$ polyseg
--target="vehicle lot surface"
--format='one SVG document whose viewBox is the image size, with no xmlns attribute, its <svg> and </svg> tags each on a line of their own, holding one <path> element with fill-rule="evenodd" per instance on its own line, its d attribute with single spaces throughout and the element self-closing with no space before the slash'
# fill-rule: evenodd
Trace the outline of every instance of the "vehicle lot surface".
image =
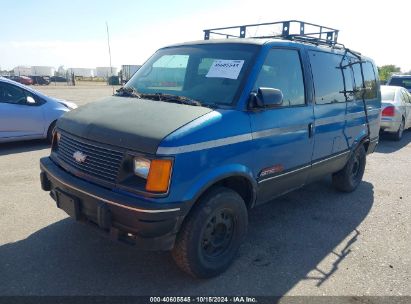
<svg viewBox="0 0 411 304">
<path fill-rule="evenodd" d="M 401 143 L 382 139 L 375 154 L 368 157 L 364 181 L 354 193 L 342 194 L 332 189 L 329 177 L 253 210 L 249 214 L 250 225 L 247 238 L 231 268 L 221 276 L 208 280 L 195 280 L 180 272 L 167 252 L 144 252 L 129 246 L 112 242 L 93 230 L 68 218 L 64 212 L 56 208 L 54 201 L 39 188 L 39 158 L 49 154 L 48 145 L 42 141 L 25 142 L 0 145 L 0 295 L 232 295 L 411 295 L 411 131 L 406 131 Z M 73 101 L 81 105 L 111 94 L 112 87 L 87 85 L 72 87 L 50 85 L 46 87 L 34 87 L 49 95 Z"/>
</svg>

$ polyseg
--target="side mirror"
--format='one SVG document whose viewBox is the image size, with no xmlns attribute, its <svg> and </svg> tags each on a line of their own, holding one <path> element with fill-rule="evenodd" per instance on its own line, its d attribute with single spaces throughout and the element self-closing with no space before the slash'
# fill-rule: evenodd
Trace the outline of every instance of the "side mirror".
<svg viewBox="0 0 411 304">
<path fill-rule="evenodd" d="M 283 95 L 281 91 L 281 90 L 273 88 L 259 87 L 257 93 L 253 92 L 251 94 L 251 103 L 252 101 L 251 107 L 266 108 L 273 108 L 281 106 L 283 103 Z"/>
<path fill-rule="evenodd" d="M 27 104 L 33 105 L 37 103 L 36 102 L 34 98 L 30 96 L 27 96 L 26 99 Z"/>
</svg>

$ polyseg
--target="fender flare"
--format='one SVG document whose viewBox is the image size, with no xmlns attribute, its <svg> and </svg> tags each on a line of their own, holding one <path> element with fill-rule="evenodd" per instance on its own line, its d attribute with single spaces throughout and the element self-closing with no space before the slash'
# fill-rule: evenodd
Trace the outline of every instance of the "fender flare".
<svg viewBox="0 0 411 304">
<path fill-rule="evenodd" d="M 370 142 L 370 138 L 369 138 L 368 134 L 361 134 L 353 143 L 350 148 L 350 154 L 351 154 L 361 145 L 363 145 Z M 366 151 L 367 153 L 367 148 Z"/>
<path fill-rule="evenodd" d="M 214 185 L 223 180 L 232 177 L 240 177 L 244 178 L 248 181 L 251 186 L 252 196 L 249 206 L 251 209 L 254 205 L 256 200 L 257 194 L 257 181 L 253 177 L 251 170 L 243 165 L 237 164 L 233 164 L 228 166 L 220 167 L 208 172 L 204 175 L 193 185 L 188 193 L 186 193 L 184 200 L 192 202 L 189 207 L 187 213 L 203 194 Z"/>
</svg>

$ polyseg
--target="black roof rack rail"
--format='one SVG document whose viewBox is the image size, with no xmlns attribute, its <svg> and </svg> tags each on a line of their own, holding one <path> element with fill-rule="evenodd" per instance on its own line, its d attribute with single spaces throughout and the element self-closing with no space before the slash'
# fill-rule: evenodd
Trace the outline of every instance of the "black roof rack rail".
<svg viewBox="0 0 411 304">
<path fill-rule="evenodd" d="M 339 30 L 324 26 L 297 20 L 289 20 L 287 21 L 254 24 L 208 29 L 204 30 L 204 40 L 209 40 L 211 35 L 225 36 L 227 38 L 276 38 L 290 40 L 297 40 L 303 42 L 312 43 L 318 45 L 322 45 L 335 46 L 339 45 L 343 48 L 345 47 L 337 42 Z M 251 36 L 247 35 L 250 28 L 264 27 L 267 29 L 272 28 L 275 26 L 281 26 L 281 33 L 272 32 L 272 34 L 259 36 L 255 35 Z M 235 30 L 239 30 L 239 34 L 231 34 Z M 306 33 L 306 27 L 311 29 Z M 230 30 L 230 34 L 226 32 Z"/>
</svg>

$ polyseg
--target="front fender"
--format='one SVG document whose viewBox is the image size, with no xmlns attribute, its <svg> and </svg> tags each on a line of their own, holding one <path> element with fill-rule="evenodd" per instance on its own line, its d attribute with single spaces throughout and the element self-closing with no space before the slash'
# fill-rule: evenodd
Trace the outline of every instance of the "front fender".
<svg viewBox="0 0 411 304">
<path fill-rule="evenodd" d="M 245 166 L 240 164 L 229 164 L 221 167 L 215 168 L 205 173 L 198 179 L 192 184 L 188 192 L 186 192 L 183 201 L 191 201 L 195 202 L 202 194 L 212 186 L 218 182 L 229 177 L 243 177 L 247 179 L 252 186 L 253 198 L 252 202 L 255 202 L 256 194 L 257 184 L 251 170 Z"/>
</svg>

